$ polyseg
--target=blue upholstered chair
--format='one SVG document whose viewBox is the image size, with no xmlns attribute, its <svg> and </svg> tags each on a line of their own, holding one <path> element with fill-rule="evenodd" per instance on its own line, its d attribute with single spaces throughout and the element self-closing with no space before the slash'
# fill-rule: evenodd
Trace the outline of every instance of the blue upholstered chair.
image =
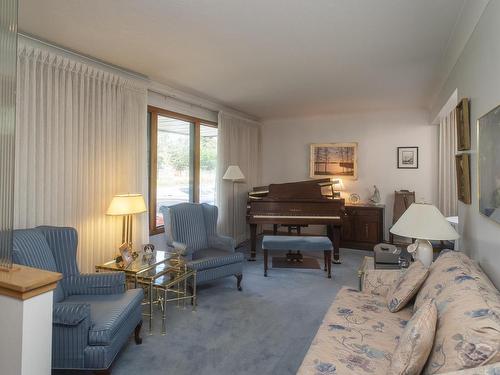
<svg viewBox="0 0 500 375">
<path fill-rule="evenodd" d="M 206 204 L 182 203 L 171 206 L 162 206 L 160 210 L 164 219 L 166 240 L 170 251 L 174 251 L 174 242 L 180 243 L 183 249 L 181 253 L 189 266 L 197 271 L 197 284 L 211 281 L 221 278 L 234 275 L 237 279 L 237 289 L 241 290 L 242 271 L 244 258 L 243 254 L 235 251 L 235 244 L 232 238 L 217 234 L 217 228 L 218 210 L 216 206 Z"/>
<path fill-rule="evenodd" d="M 88 274 L 80 274 L 76 260 L 77 243 L 78 239 L 76 230 L 72 228 L 52 227 L 38 227 L 34 229 L 16 230 L 13 236 L 13 259 L 15 263 L 62 273 L 63 277 L 54 292 L 52 354 L 52 367 L 56 369 L 75 369 L 104 370 L 109 373 L 109 369 L 115 357 L 135 330 L 135 342 L 141 344 L 140 329 L 142 322 L 141 304 L 143 297 L 142 289 L 125 290 L 125 276 L 123 272 Z"/>
</svg>

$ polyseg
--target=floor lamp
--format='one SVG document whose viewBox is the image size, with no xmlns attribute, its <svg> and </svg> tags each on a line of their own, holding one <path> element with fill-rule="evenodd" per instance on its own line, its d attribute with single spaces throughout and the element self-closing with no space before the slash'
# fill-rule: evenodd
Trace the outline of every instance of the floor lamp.
<svg viewBox="0 0 500 375">
<path fill-rule="evenodd" d="M 242 172 L 238 165 L 230 165 L 227 169 L 223 177 L 223 180 L 228 180 L 232 182 L 232 198 L 233 202 L 232 217 L 232 236 L 236 242 L 235 229 L 235 202 L 236 204 L 235 195 L 235 182 L 241 182 L 245 177 Z"/>
</svg>

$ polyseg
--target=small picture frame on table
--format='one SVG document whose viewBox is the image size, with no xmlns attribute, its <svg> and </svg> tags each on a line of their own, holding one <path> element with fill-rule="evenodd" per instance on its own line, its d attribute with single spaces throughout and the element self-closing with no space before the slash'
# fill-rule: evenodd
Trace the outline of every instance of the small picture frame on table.
<svg viewBox="0 0 500 375">
<path fill-rule="evenodd" d="M 133 262 L 134 258 L 132 254 L 132 252 L 128 244 L 124 242 L 119 248 L 119 250 L 121 258 L 121 262 L 124 268 L 128 266 Z"/>
<path fill-rule="evenodd" d="M 418 169 L 419 165 L 419 154 L 418 156 L 419 148 L 416 146 L 407 146 L 403 147 L 397 147 L 397 169 Z"/>
</svg>

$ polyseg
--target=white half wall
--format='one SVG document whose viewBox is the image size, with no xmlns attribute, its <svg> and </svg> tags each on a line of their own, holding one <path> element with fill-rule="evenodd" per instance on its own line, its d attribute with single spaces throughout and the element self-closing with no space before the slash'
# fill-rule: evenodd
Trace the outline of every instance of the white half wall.
<svg viewBox="0 0 500 375">
<path fill-rule="evenodd" d="M 500 288 L 500 264 L 498 260 L 500 255 L 500 225 L 481 215 L 478 208 L 478 193 L 477 184 L 478 180 L 477 159 L 477 119 L 495 107 L 500 104 L 500 0 L 492 0 L 487 5 L 472 34 L 438 96 L 432 108 L 432 114 L 437 114 L 452 92 L 457 89 L 459 98 L 470 97 L 470 111 L 472 142 L 471 155 L 471 171 L 472 205 L 467 205 L 459 202 L 458 208 L 459 214 L 459 227 L 463 237 L 461 242 L 463 250 L 478 262 L 496 286 Z"/>
<path fill-rule="evenodd" d="M 52 323 L 53 301 L 53 292 L 49 291 L 23 301 L 18 299 L 0 295 L 0 305 L 2 309 L 2 319 L 0 319 L 0 354 L 0 373 L 7 375 L 51 375 L 52 355 Z"/>
<path fill-rule="evenodd" d="M 429 124 L 428 111 L 412 111 L 408 112 L 380 112 L 283 119 L 264 121 L 262 127 L 262 176 L 264 184 L 297 181 L 309 179 L 309 144 L 317 143 L 358 142 L 358 177 L 357 181 L 343 180 L 346 191 L 341 195 L 346 199 L 351 192 L 357 192 L 363 201 L 367 201 L 373 191 L 373 185 L 377 186 L 381 193 L 382 203 L 386 203 L 385 216 L 386 238 L 388 238 L 388 228 L 392 222 L 393 194 L 395 190 L 407 189 L 416 192 L 416 200 L 435 204 L 437 200 L 438 146 L 438 127 Z M 398 146 L 419 146 L 419 168 L 415 170 L 397 169 L 397 150 Z"/>
</svg>

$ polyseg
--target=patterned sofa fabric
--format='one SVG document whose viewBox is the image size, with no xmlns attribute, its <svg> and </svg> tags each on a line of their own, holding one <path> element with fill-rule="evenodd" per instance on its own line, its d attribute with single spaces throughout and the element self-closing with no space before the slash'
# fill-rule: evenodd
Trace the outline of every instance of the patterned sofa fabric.
<svg viewBox="0 0 500 375">
<path fill-rule="evenodd" d="M 438 324 L 433 348 L 425 368 L 422 374 L 437 374 L 456 371 L 475 367 L 500 361 L 500 294 L 494 287 L 489 280 L 474 262 L 463 253 L 453 252 L 448 252 L 441 255 L 430 268 L 430 273 L 417 295 L 414 308 L 418 308 L 426 301 L 434 297 L 438 311 Z"/>
<path fill-rule="evenodd" d="M 385 375 L 390 364 L 392 354 L 397 344 L 398 339 L 408 321 L 412 315 L 411 308 L 406 308 L 396 313 L 389 312 L 385 298 L 361 292 L 348 288 L 342 288 L 325 316 L 321 325 L 297 374 L 304 375 L 381 374 Z"/>
<path fill-rule="evenodd" d="M 396 312 L 407 305 L 410 300 L 415 296 L 428 275 L 428 269 L 423 265 L 421 261 L 416 260 L 409 267 L 392 286 L 387 295 L 387 299 L 389 310 L 392 312 Z"/>
<path fill-rule="evenodd" d="M 401 270 L 390 270 L 372 269 L 370 270 L 366 270 L 362 276 L 361 289 L 365 294 L 366 293 L 382 297 L 386 297 L 395 282 L 400 278 L 401 274 Z"/>
</svg>

